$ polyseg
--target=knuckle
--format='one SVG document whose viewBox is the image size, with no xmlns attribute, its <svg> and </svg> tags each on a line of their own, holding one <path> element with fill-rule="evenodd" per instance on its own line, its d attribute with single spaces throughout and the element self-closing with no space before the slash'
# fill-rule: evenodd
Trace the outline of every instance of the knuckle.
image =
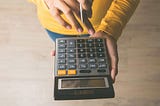
<svg viewBox="0 0 160 106">
<path fill-rule="evenodd" d="M 59 1 L 61 0 L 56 0 L 58 1 L 54 1 L 53 4 L 56 8 L 59 4 L 61 2 Z"/>
<path fill-rule="evenodd" d="M 119 72 L 118 73 L 118 68 L 115 73 L 116 77 L 117 76 Z"/>
<path fill-rule="evenodd" d="M 67 25 L 66 22 L 63 21 L 62 23 L 61 21 L 61 25 L 65 27 Z"/>
<path fill-rule="evenodd" d="M 85 9 L 88 9 L 91 5 L 91 3 L 87 0 L 82 0 L 82 3 Z"/>
<path fill-rule="evenodd" d="M 77 28 L 81 26 L 80 25 L 79 22 L 75 19 L 72 23 L 73 26 Z"/>
<path fill-rule="evenodd" d="M 87 0 L 81 0 L 82 5 L 83 4 L 86 4 L 87 2 Z"/>
<path fill-rule="evenodd" d="M 52 16 L 55 17 L 59 16 L 60 15 L 59 12 L 52 12 Z"/>
<path fill-rule="evenodd" d="M 57 8 L 54 8 L 54 7 L 50 9 L 50 13 L 51 13 L 53 17 L 56 17 L 60 15 L 60 13 Z"/>
<path fill-rule="evenodd" d="M 72 14 L 72 10 L 69 8 L 65 10 L 64 13 L 65 14 Z"/>
</svg>

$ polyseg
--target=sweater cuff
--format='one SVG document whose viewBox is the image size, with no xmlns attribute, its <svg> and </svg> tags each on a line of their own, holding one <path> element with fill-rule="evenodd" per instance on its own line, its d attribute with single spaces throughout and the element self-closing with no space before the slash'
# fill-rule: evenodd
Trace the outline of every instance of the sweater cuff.
<svg viewBox="0 0 160 106">
<path fill-rule="evenodd" d="M 119 40 L 118 39 L 120 36 L 122 32 L 122 27 L 120 23 L 112 20 L 105 20 L 105 23 L 103 20 L 99 26 L 97 31 L 102 31 L 113 37 L 115 40 Z"/>
</svg>

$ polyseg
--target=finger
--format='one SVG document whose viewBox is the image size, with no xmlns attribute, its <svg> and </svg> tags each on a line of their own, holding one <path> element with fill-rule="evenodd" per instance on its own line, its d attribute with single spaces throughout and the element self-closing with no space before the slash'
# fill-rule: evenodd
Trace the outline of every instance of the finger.
<svg viewBox="0 0 160 106">
<path fill-rule="evenodd" d="M 91 23 L 86 15 L 84 15 L 84 24 L 87 29 L 89 34 L 92 35 L 95 33 L 95 30 Z"/>
<path fill-rule="evenodd" d="M 106 41 L 107 45 L 108 52 L 110 59 L 110 64 L 111 72 L 111 76 L 114 83 L 115 79 L 115 78 L 118 73 L 118 59 L 119 61 L 118 56 L 117 45 L 113 39 L 111 38 L 107 39 L 107 43 Z"/>
<path fill-rule="evenodd" d="M 59 10 L 53 7 L 51 9 L 50 7 L 50 12 L 51 14 L 58 23 L 68 29 L 71 29 L 73 27 L 63 19 L 60 14 L 61 14 Z"/>
<path fill-rule="evenodd" d="M 61 10 L 65 15 L 72 25 L 76 28 L 78 32 L 82 32 L 83 30 L 83 29 L 74 15 L 73 12 L 69 6 L 63 1 L 59 0 L 58 4 L 59 3 L 58 5 L 60 6 L 56 8 L 60 8 L 58 9 Z"/>
<path fill-rule="evenodd" d="M 113 84 L 114 83 L 116 79 L 116 77 L 118 70 L 114 69 L 111 70 L 111 76 Z"/>
<path fill-rule="evenodd" d="M 83 10 L 83 23 L 87 29 L 89 34 L 92 35 L 95 33 L 95 30 L 88 18 L 85 12 Z M 80 16 L 80 12 L 79 15 L 77 12 L 76 15 L 80 18 L 81 18 Z"/>
<path fill-rule="evenodd" d="M 75 0 L 64 0 L 67 5 L 75 12 L 79 12 L 79 2 Z"/>
<path fill-rule="evenodd" d="M 51 14 L 58 23 L 68 29 L 71 29 L 73 27 L 71 25 L 64 20 L 61 16 L 61 13 L 63 13 L 54 6 L 57 5 L 54 1 L 46 0 L 45 0 L 49 7 L 50 11 Z"/>
<path fill-rule="evenodd" d="M 52 55 L 50 56 L 55 56 L 56 55 L 56 51 L 54 50 L 53 51 L 52 50 L 50 54 Z"/>
<path fill-rule="evenodd" d="M 104 33 L 100 32 L 96 32 L 95 34 L 90 37 L 101 37 L 105 36 L 106 40 L 106 43 L 109 56 L 110 60 L 110 72 L 113 83 L 115 82 L 116 76 L 118 73 L 118 54 L 116 41 L 111 37 L 108 35 L 108 36 Z"/>
<path fill-rule="evenodd" d="M 110 65 L 111 70 L 110 68 L 111 72 L 110 70 L 111 76 L 113 83 L 115 82 L 116 76 L 118 73 L 118 66 L 115 66 L 114 63 L 116 62 L 111 59 L 110 62 L 111 60 L 111 67 Z"/>
<path fill-rule="evenodd" d="M 91 19 L 92 13 L 92 7 L 91 9 L 93 1 L 94 0 L 78 0 L 79 2 L 80 3 L 81 3 L 83 8 L 86 12 L 88 17 L 90 17 Z"/>
<path fill-rule="evenodd" d="M 91 37 L 93 38 L 97 36 L 92 35 L 88 36 Z"/>
</svg>

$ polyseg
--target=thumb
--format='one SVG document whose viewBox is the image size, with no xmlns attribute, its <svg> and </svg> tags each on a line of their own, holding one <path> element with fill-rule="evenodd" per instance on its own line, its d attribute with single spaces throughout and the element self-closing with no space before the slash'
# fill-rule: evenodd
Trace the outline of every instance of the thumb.
<svg viewBox="0 0 160 106">
<path fill-rule="evenodd" d="M 54 50 L 53 51 L 52 50 L 50 54 L 52 55 L 50 56 L 55 56 L 56 55 L 56 51 Z"/>
<path fill-rule="evenodd" d="M 118 74 L 118 69 L 111 69 L 111 76 L 113 83 L 114 83 L 116 79 L 116 75 Z"/>
<path fill-rule="evenodd" d="M 108 52 L 110 59 L 110 67 L 111 77 L 113 81 L 114 84 L 116 76 L 118 73 L 118 62 L 119 60 L 118 55 L 117 44 L 116 43 L 112 38 L 109 37 L 106 39 L 107 41 L 106 40 Z"/>
</svg>

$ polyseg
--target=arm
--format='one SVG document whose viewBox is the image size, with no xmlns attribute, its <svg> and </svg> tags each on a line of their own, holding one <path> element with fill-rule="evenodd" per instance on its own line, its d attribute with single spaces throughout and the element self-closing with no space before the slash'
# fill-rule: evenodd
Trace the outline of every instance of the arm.
<svg viewBox="0 0 160 106">
<path fill-rule="evenodd" d="M 104 18 L 102 20 L 98 30 L 92 37 L 105 37 L 106 39 L 107 47 L 110 59 L 110 69 L 111 75 L 113 82 L 114 82 L 118 73 L 118 55 L 117 42 L 116 42 L 117 40 L 120 36 L 122 31 L 126 24 L 129 20 L 136 8 L 139 2 L 139 0 L 114 0 L 112 4 Z"/>
<path fill-rule="evenodd" d="M 126 23 L 127 23 L 134 12 L 140 0 L 114 0 L 105 16 L 102 20 L 100 25 L 98 29 L 99 30 L 103 31 L 109 35 L 110 35 L 115 39 L 117 40 L 120 36 L 124 27 L 125 27 Z"/>
</svg>

